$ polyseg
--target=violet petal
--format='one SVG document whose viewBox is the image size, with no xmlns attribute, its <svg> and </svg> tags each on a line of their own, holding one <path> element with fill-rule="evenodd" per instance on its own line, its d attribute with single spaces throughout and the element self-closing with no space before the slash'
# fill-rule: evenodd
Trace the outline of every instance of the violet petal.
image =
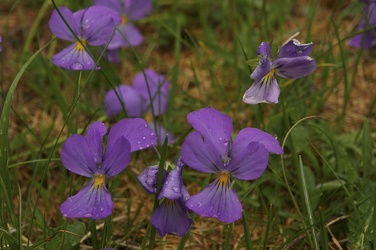
<svg viewBox="0 0 376 250">
<path fill-rule="evenodd" d="M 143 108 L 142 100 L 141 96 L 131 86 L 125 85 L 121 85 L 113 89 L 108 91 L 105 96 L 104 105 L 105 110 L 108 117 L 112 117 L 120 113 L 123 109 L 121 102 L 124 104 L 126 110 L 129 117 L 141 117 L 143 113 L 142 106 Z"/>
<path fill-rule="evenodd" d="M 61 39 L 71 41 L 73 42 L 77 40 L 72 32 L 73 30 L 78 37 L 80 34 L 79 27 L 77 22 L 73 15 L 73 14 L 68 8 L 64 7 L 59 7 L 59 10 L 67 23 L 64 22 L 62 18 L 56 10 L 53 11 L 49 21 L 49 26 L 53 34 L 60 38 Z M 72 31 L 71 31 L 67 25 L 68 24 L 70 26 L 72 30 Z"/>
<path fill-rule="evenodd" d="M 97 167 L 93 157 L 92 152 L 84 136 L 75 134 L 68 138 L 62 147 L 61 156 L 61 160 L 65 168 L 72 172 L 82 176 L 91 177 L 97 172 Z"/>
<path fill-rule="evenodd" d="M 56 65 L 69 70 L 91 70 L 95 67 L 95 63 L 91 56 L 87 53 L 85 49 L 79 49 L 75 43 L 62 50 L 62 51 L 52 57 L 52 62 Z M 94 68 L 99 70 L 99 67 Z"/>
<path fill-rule="evenodd" d="M 109 146 L 115 142 L 118 137 L 124 136 L 129 142 L 131 146 L 131 152 L 139 150 L 145 149 L 157 144 L 157 137 L 155 132 L 150 128 L 145 120 L 140 118 L 125 118 L 113 125 L 109 133 L 108 137 L 108 141 L 107 145 Z"/>
<path fill-rule="evenodd" d="M 292 39 L 283 45 L 278 52 L 277 57 L 277 58 L 290 57 L 309 56 L 310 53 L 312 48 L 312 43 L 305 44 L 301 44 L 298 40 L 294 39 Z"/>
<path fill-rule="evenodd" d="M 93 187 L 94 179 L 87 184 L 75 195 L 70 197 L 60 206 L 60 210 L 64 217 L 73 218 L 85 218 L 100 219 L 104 218 L 108 216 L 112 213 L 114 206 L 113 201 L 112 203 L 111 195 L 105 187 L 106 186 L 98 187 Z"/>
<path fill-rule="evenodd" d="M 107 133 L 107 129 L 104 123 L 98 121 L 93 123 L 92 123 L 87 130 L 85 137 L 86 140 L 90 149 L 94 160 L 97 165 L 102 163 L 102 157 L 103 151 L 102 153 L 103 145 L 102 147 L 103 141 L 103 136 Z"/>
<path fill-rule="evenodd" d="M 257 142 L 265 146 L 266 149 L 271 153 L 279 154 L 283 154 L 283 150 L 280 145 L 277 139 L 275 138 L 271 135 L 263 131 L 256 128 L 244 128 L 239 132 L 234 141 L 232 149 L 232 155 L 236 155 L 238 151 L 242 151 L 250 142 Z"/>
<path fill-rule="evenodd" d="M 288 58 L 282 58 L 276 59 L 273 63 L 273 65 L 276 70 L 276 74 L 284 78 L 289 78 L 287 79 L 295 78 L 301 78 L 306 76 L 310 74 L 314 71 L 315 71 L 317 67 L 314 59 L 308 56 L 300 56 L 302 57 Z"/>
<path fill-rule="evenodd" d="M 204 142 L 200 134 L 195 131 L 189 134 L 182 145 L 181 156 L 184 162 L 190 167 L 200 172 L 211 173 L 215 173 L 223 169 L 224 169 L 220 153 L 216 150 L 214 146 L 208 141 Z"/>
<path fill-rule="evenodd" d="M 235 191 L 230 187 L 230 182 L 226 185 L 222 185 L 218 183 L 218 177 L 214 182 L 208 185 L 204 190 L 197 194 L 190 197 L 187 202 L 186 205 L 188 208 L 199 215 L 204 216 L 202 217 L 216 218 L 221 221 L 227 223 L 232 223 L 240 219 L 242 215 L 242 206 Z"/>
<path fill-rule="evenodd" d="M 119 137 L 113 145 L 108 145 L 104 154 L 103 158 L 103 162 L 101 167 L 99 173 L 104 174 L 108 178 L 116 175 L 126 168 L 130 161 L 131 157 L 131 150 L 130 152 L 131 147 L 130 143 L 123 137 Z"/>
<path fill-rule="evenodd" d="M 167 108 L 169 93 L 169 83 L 163 75 L 159 74 L 153 70 L 149 69 L 145 69 L 144 72 L 141 72 L 136 75 L 132 83 L 136 91 L 138 91 L 141 96 L 145 99 L 149 107 L 151 102 L 154 110 L 154 115 L 158 116 L 163 114 L 166 112 Z M 147 111 L 151 113 L 150 107 Z M 150 90 L 150 95 L 148 94 Z"/>
<path fill-rule="evenodd" d="M 177 201 L 173 201 L 165 199 L 158 207 L 154 212 L 150 220 L 152 224 L 156 229 L 162 238 L 169 233 L 173 233 L 178 235 L 183 236 L 189 231 L 190 227 L 193 222 L 184 209 L 180 205 Z"/>
<path fill-rule="evenodd" d="M 245 147 L 241 149 L 231 161 L 227 167 L 228 171 L 232 173 L 232 176 L 238 179 L 243 180 L 254 180 L 260 177 L 266 169 L 268 164 L 269 154 L 265 147 L 261 144 L 256 142 L 251 142 Z"/>
<path fill-rule="evenodd" d="M 233 129 L 232 120 L 230 117 L 220 112 L 213 108 L 209 107 L 210 108 L 205 108 L 189 113 L 187 117 L 188 121 L 196 131 L 197 131 L 204 137 L 204 141 L 209 143 L 214 146 L 219 155 L 222 156 L 227 155 L 229 147 L 231 143 L 231 134 Z M 183 158 L 184 162 L 186 160 Z"/>
</svg>

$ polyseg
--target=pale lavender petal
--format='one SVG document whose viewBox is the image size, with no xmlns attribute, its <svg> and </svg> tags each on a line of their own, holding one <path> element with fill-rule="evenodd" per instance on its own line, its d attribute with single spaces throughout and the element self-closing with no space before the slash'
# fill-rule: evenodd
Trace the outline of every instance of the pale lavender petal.
<svg viewBox="0 0 376 250">
<path fill-rule="evenodd" d="M 98 187 L 93 186 L 95 180 L 93 180 L 87 184 L 75 195 L 69 198 L 60 206 L 60 210 L 64 217 L 71 218 L 90 218 L 98 220 L 106 217 L 112 214 L 113 209 L 114 205 L 111 198 L 111 195 L 105 187 L 106 186 Z"/>
<path fill-rule="evenodd" d="M 148 148 L 152 146 L 157 144 L 157 137 L 155 132 L 150 128 L 145 120 L 140 118 L 126 118 L 121 120 L 114 125 L 112 127 L 109 133 L 108 137 L 108 141 L 107 145 L 109 146 L 115 142 L 118 137 L 124 136 L 129 142 L 131 146 L 131 152 Z"/>
<path fill-rule="evenodd" d="M 84 136 L 75 134 L 68 138 L 62 147 L 61 156 L 61 160 L 65 168 L 72 172 L 82 176 L 91 177 L 97 172 L 97 166 L 92 155 L 92 152 Z"/>
<path fill-rule="evenodd" d="M 164 182 L 160 193 L 158 199 L 166 198 L 170 200 L 177 200 L 183 198 L 182 195 L 183 180 L 182 177 L 182 168 L 178 167 L 176 167 L 176 168 L 170 171 L 167 176 Z"/>
<path fill-rule="evenodd" d="M 267 75 L 259 81 L 255 81 L 251 86 L 245 93 L 243 96 L 243 101 L 248 104 L 269 103 L 278 103 L 278 99 L 280 92 L 280 88 L 277 82 L 277 81 L 273 75 Z"/>
<path fill-rule="evenodd" d="M 121 25 L 117 26 L 117 29 L 111 41 L 108 46 L 108 49 L 117 49 L 121 47 L 135 46 L 134 47 L 141 45 L 143 41 L 143 37 L 139 30 L 133 25 L 133 24 L 129 23 L 125 25 Z"/>
<path fill-rule="evenodd" d="M 287 58 L 282 58 L 276 59 L 273 63 L 273 65 L 276 71 L 276 74 L 284 78 L 299 78 L 304 77 L 310 74 L 314 71 L 315 71 L 317 67 L 314 59 L 308 56 L 301 56 L 303 57 Z"/>
<path fill-rule="evenodd" d="M 166 112 L 167 108 L 169 92 L 169 83 L 165 77 L 161 74 L 159 74 L 153 70 L 149 69 L 145 69 L 144 72 L 141 72 L 136 75 L 132 83 L 135 90 L 139 92 L 142 97 L 146 100 L 147 106 L 150 106 L 150 103 L 152 103 L 154 111 L 154 115 L 158 116 L 163 114 Z M 151 107 L 147 111 L 151 113 Z"/>
<path fill-rule="evenodd" d="M 168 144 L 172 144 L 175 139 L 171 132 L 166 131 L 166 130 L 160 123 L 156 123 L 157 126 L 155 126 L 153 122 L 149 122 L 150 129 L 151 128 L 154 132 L 155 130 L 158 137 L 158 143 L 162 146 L 166 137 L 167 135 L 168 137 Z"/>
<path fill-rule="evenodd" d="M 110 40 L 112 32 L 114 32 L 115 26 L 121 24 L 121 18 L 117 12 L 109 8 L 101 6 L 92 6 L 84 11 L 81 21 L 81 28 L 83 31 L 83 37 L 87 40 L 89 45 L 98 46 L 104 45 Z"/>
<path fill-rule="evenodd" d="M 116 175 L 126 168 L 130 161 L 131 157 L 131 144 L 123 137 L 121 137 L 116 140 L 114 144 L 108 145 L 104 154 L 102 166 L 98 172 L 104 175 L 108 178 Z"/>
<path fill-rule="evenodd" d="M 125 16 L 126 15 L 129 20 L 135 20 L 143 18 L 152 12 L 152 1 L 150 0 L 127 0 L 129 1 L 125 1 L 124 12 Z"/>
<path fill-rule="evenodd" d="M 290 57 L 308 56 L 310 54 L 312 47 L 313 44 L 311 43 L 305 44 L 301 44 L 298 40 L 294 39 L 292 39 L 283 45 L 278 52 L 277 57 L 277 58 Z"/>
<path fill-rule="evenodd" d="M 108 117 L 112 117 L 120 113 L 123 109 L 121 102 L 125 105 L 125 108 L 129 117 L 142 117 L 143 113 L 143 105 L 141 96 L 135 91 L 133 87 L 126 85 L 120 85 L 113 90 L 109 90 L 105 95 L 104 106 L 106 113 Z"/>
<path fill-rule="evenodd" d="M 219 184 L 219 179 L 217 178 L 214 182 L 208 185 L 204 190 L 197 194 L 190 197 L 187 202 L 186 205 L 189 209 L 201 216 L 206 217 L 212 218 L 216 218 L 221 221 L 227 223 L 231 223 L 236 221 L 240 219 L 242 215 L 242 206 L 235 191 L 230 187 L 230 181 L 226 184 Z"/>
<path fill-rule="evenodd" d="M 232 159 L 227 167 L 228 171 L 231 172 L 232 176 L 238 179 L 245 180 L 254 180 L 260 177 L 266 169 L 268 164 L 269 154 L 266 148 L 262 144 L 255 142 L 251 142 L 244 148 L 243 148 L 237 152 L 236 157 L 232 158 Z"/>
<path fill-rule="evenodd" d="M 142 173 L 137 176 L 137 180 L 138 179 L 140 183 L 147 192 L 151 194 L 155 194 L 157 191 L 157 184 L 158 170 L 159 166 L 157 165 L 153 166 L 151 166 L 146 168 Z M 166 170 L 164 170 L 162 180 L 164 180 L 168 174 Z"/>
<path fill-rule="evenodd" d="M 169 233 L 173 233 L 178 235 L 183 236 L 189 231 L 190 227 L 193 222 L 184 209 L 180 205 L 178 201 L 173 201 L 165 199 L 157 208 L 154 212 L 150 220 L 152 224 L 156 229 L 162 238 Z"/>
<path fill-rule="evenodd" d="M 59 7 L 59 10 L 67 23 L 70 27 L 71 27 L 72 31 L 69 28 L 56 10 L 53 11 L 49 21 L 49 26 L 53 34 L 60 38 L 64 40 L 72 41 L 73 42 L 77 40 L 72 32 L 75 32 L 78 37 L 80 34 L 80 32 L 78 24 L 72 13 L 68 8 L 64 7 Z"/>
<path fill-rule="evenodd" d="M 196 131 L 198 131 L 204 138 L 204 142 L 210 142 L 211 145 L 214 146 L 220 156 L 226 156 L 228 153 L 228 149 L 231 143 L 231 136 L 233 128 L 232 119 L 228 116 L 222 113 L 211 107 L 207 108 L 204 108 L 200 110 L 189 113 L 187 117 L 188 121 Z"/>
<path fill-rule="evenodd" d="M 283 154 L 283 150 L 280 145 L 277 139 L 275 138 L 271 135 L 261 130 L 254 128 L 244 128 L 239 132 L 234 141 L 232 149 L 232 154 L 230 154 L 235 156 L 235 155 L 239 152 L 243 150 L 250 142 L 257 142 L 265 146 L 265 148 L 269 151 L 267 152 L 278 154 Z"/>
<path fill-rule="evenodd" d="M 376 29 L 373 31 L 369 31 L 362 34 L 360 34 L 356 35 L 349 40 L 349 46 L 356 48 L 360 48 L 363 47 L 364 49 L 368 49 L 376 45 L 376 39 L 374 35 L 373 34 L 376 30 Z"/>
<path fill-rule="evenodd" d="M 95 63 L 91 56 L 83 49 L 81 49 L 77 48 L 76 44 L 72 44 L 57 54 L 52 57 L 52 62 L 56 65 L 69 70 L 86 70 L 99 69 L 99 67 L 95 67 Z"/>
<path fill-rule="evenodd" d="M 202 137 L 199 133 L 195 131 L 188 135 L 184 142 L 182 146 L 181 155 L 183 161 L 190 167 L 200 172 L 211 173 L 216 173 L 219 171 L 225 169 L 220 154 L 210 142 L 211 141 L 203 141 Z"/>
<path fill-rule="evenodd" d="M 87 130 L 85 137 L 86 140 L 91 151 L 92 156 L 96 164 L 99 165 L 102 163 L 102 157 L 103 151 L 102 153 L 103 146 L 102 148 L 103 140 L 103 136 L 107 133 L 107 129 L 105 124 L 99 121 L 92 123 Z"/>
</svg>

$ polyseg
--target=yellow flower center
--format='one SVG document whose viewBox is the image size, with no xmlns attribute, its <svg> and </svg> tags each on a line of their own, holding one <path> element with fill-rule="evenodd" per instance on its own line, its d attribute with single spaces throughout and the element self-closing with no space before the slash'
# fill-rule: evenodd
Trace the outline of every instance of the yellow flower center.
<svg viewBox="0 0 376 250">
<path fill-rule="evenodd" d="M 219 176 L 219 180 L 218 182 L 219 184 L 225 186 L 223 185 L 228 185 L 228 184 L 230 177 L 230 173 L 228 172 L 221 172 Z"/>
<path fill-rule="evenodd" d="M 164 201 L 165 205 L 170 205 L 168 206 L 174 205 L 174 201 L 166 198 L 165 199 Z"/>
<path fill-rule="evenodd" d="M 82 51 L 86 48 L 83 47 L 86 45 L 87 41 L 84 39 L 82 39 L 81 42 L 79 41 L 76 42 L 76 50 L 81 51 Z"/>
<path fill-rule="evenodd" d="M 127 16 L 126 15 L 122 15 L 121 18 L 121 22 L 122 20 L 121 25 L 126 25 L 127 23 Z"/>
<path fill-rule="evenodd" d="M 153 122 L 152 121 L 152 117 L 151 114 L 147 113 L 144 115 L 144 119 L 149 123 Z"/>
<path fill-rule="evenodd" d="M 100 188 L 104 185 L 106 177 L 105 175 L 99 174 L 94 176 L 94 181 L 93 186 L 96 188 Z"/>
<path fill-rule="evenodd" d="M 268 83 L 270 83 L 274 75 L 274 73 L 276 70 L 277 69 L 273 68 L 263 77 L 263 82 Z"/>
</svg>

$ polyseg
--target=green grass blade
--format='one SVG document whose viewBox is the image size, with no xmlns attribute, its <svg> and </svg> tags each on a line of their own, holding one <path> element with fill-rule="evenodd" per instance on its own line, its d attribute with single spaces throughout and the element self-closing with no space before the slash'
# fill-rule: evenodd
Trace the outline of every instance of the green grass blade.
<svg viewBox="0 0 376 250">
<path fill-rule="evenodd" d="M 305 174 L 302 161 L 301 155 L 299 155 L 299 166 L 301 178 L 302 186 L 304 197 L 306 207 L 309 220 L 310 224 L 312 228 L 312 235 L 314 246 L 315 249 L 318 250 L 320 249 L 318 243 L 318 241 L 316 237 L 316 234 L 314 226 L 314 221 L 313 217 L 311 204 L 307 186 L 306 181 Z"/>
<path fill-rule="evenodd" d="M 49 42 L 33 54 L 25 63 L 17 74 L 12 83 L 10 87 L 4 103 L 1 115 L 0 124 L 0 145 L 5 148 L 0 148 L 0 177 L 2 180 L 6 189 L 7 190 L 3 190 L 3 196 L 6 197 L 4 201 L 12 201 L 12 187 L 10 182 L 8 166 L 8 154 L 7 156 L 8 139 L 9 119 L 13 96 L 20 80 L 22 76 L 25 72 L 27 68 L 36 57 L 38 55 L 52 42 L 52 40 Z M 6 203 L 9 211 L 9 214 L 13 224 L 15 221 L 13 216 L 13 212 L 14 212 L 12 203 Z"/>
</svg>

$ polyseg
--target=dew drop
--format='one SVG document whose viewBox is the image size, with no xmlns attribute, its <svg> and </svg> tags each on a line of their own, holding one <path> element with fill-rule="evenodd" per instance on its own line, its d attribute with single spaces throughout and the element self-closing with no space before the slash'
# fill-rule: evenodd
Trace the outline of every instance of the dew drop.
<svg viewBox="0 0 376 250">
<path fill-rule="evenodd" d="M 175 186 L 176 187 L 172 187 L 172 189 L 175 193 L 179 193 L 180 192 L 180 188 Z"/>
<path fill-rule="evenodd" d="M 142 148 L 144 147 L 139 147 L 140 150 L 144 149 Z"/>
<path fill-rule="evenodd" d="M 147 138 L 144 136 L 141 138 L 145 140 Z"/>
<path fill-rule="evenodd" d="M 149 135 L 154 136 L 155 133 L 152 133 Z"/>
<path fill-rule="evenodd" d="M 100 211 L 104 211 L 104 208 L 102 207 L 101 206 Z"/>
<path fill-rule="evenodd" d="M 136 143 L 140 144 L 142 142 L 139 141 Z"/>
</svg>

